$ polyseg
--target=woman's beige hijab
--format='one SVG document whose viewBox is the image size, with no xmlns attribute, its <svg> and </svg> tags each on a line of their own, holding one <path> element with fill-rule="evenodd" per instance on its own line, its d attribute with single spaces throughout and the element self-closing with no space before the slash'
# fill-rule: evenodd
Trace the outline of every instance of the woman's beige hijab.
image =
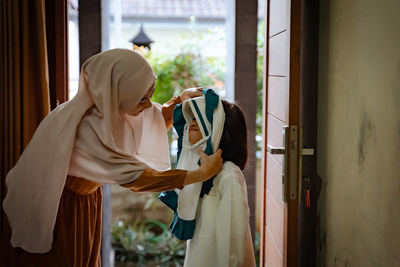
<svg viewBox="0 0 400 267">
<path fill-rule="evenodd" d="M 42 121 L 29 144 L 24 151 L 16 165 L 6 176 L 7 194 L 3 204 L 12 231 L 11 245 L 33 253 L 46 253 L 52 248 L 53 231 L 57 215 L 59 202 L 66 179 L 67 174 L 101 183 L 122 184 L 131 182 L 141 175 L 142 170 L 150 168 L 160 170 L 169 169 L 168 143 L 165 124 L 159 106 L 155 104 L 136 117 L 129 116 L 125 112 L 132 111 L 150 88 L 154 85 L 156 77 L 150 65 L 140 54 L 130 50 L 114 49 L 96 55 L 88 59 L 82 66 L 78 93 L 75 98 L 59 106 Z"/>
</svg>

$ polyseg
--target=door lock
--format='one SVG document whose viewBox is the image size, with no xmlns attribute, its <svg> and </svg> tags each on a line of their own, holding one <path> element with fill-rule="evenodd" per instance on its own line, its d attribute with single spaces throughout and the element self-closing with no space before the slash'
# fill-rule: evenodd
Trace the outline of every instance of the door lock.
<svg viewBox="0 0 400 267">
<path fill-rule="evenodd" d="M 268 144 L 267 147 L 267 152 L 273 155 L 283 155 L 284 157 L 283 161 L 282 180 L 282 193 L 283 201 L 287 203 L 287 193 L 289 188 L 289 194 L 290 199 L 296 199 L 297 195 L 297 183 L 298 177 L 301 172 L 301 157 L 299 159 L 298 146 L 302 147 L 301 146 L 301 127 L 299 135 L 299 126 L 283 126 L 283 143 L 284 147 L 275 147 Z M 302 148 L 301 152 L 301 156 L 308 156 L 314 155 L 314 148 Z M 288 189 L 287 183 L 289 179 L 289 187 Z M 288 166 L 289 168 L 289 177 L 288 174 Z M 300 163 L 298 165 L 298 159 Z M 300 140 L 300 143 L 297 142 Z"/>
</svg>

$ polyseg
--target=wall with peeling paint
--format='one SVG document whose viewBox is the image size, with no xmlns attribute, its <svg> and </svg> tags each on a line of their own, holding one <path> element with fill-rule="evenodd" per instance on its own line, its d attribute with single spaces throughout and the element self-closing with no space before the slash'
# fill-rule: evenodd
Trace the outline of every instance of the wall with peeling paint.
<svg viewBox="0 0 400 267">
<path fill-rule="evenodd" d="M 320 11 L 318 135 L 318 172 L 323 181 L 318 207 L 319 224 L 318 235 L 318 266 L 400 266 L 400 69 L 400 1 L 396 0 L 376 1 L 368 0 L 338 0 L 334 1 L 321 1 Z"/>
</svg>

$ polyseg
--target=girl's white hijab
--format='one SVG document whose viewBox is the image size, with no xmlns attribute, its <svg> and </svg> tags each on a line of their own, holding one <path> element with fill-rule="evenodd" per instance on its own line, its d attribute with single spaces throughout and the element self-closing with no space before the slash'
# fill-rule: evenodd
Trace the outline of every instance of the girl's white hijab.
<svg viewBox="0 0 400 267">
<path fill-rule="evenodd" d="M 206 103 L 205 98 L 203 95 L 202 97 L 194 98 L 183 103 L 182 108 L 183 116 L 186 122 L 183 136 L 182 149 L 177 166 L 178 169 L 193 170 L 198 168 L 198 162 L 200 158 L 196 149 L 205 150 L 207 141 L 211 138 L 213 153 L 218 150 L 219 145 L 223 132 L 225 120 L 225 114 L 221 99 L 218 100 L 218 104 L 213 113 L 213 124 L 211 125 L 206 116 Z M 178 190 L 178 203 L 177 210 L 179 218 L 186 221 L 190 221 L 195 219 L 198 204 L 202 186 L 202 182 L 195 183 L 185 186 L 182 190 Z M 190 144 L 189 139 L 189 127 L 193 119 L 196 119 L 202 138 L 194 144 Z M 194 103 L 195 102 L 198 108 L 198 109 L 195 108 Z M 206 132 L 210 133 L 207 136 Z"/>
<path fill-rule="evenodd" d="M 128 116 L 126 112 L 132 111 L 155 82 L 156 77 L 150 65 L 139 53 L 124 49 L 114 49 L 96 55 L 88 59 L 82 66 L 78 93 L 75 98 L 61 105 L 54 110 L 43 120 L 15 166 L 6 176 L 7 193 L 3 206 L 12 230 L 11 243 L 13 247 L 20 247 L 31 253 L 46 253 L 51 249 L 54 229 L 59 204 L 67 174 L 91 180 L 99 183 L 122 184 L 131 182 L 137 178 L 144 169 L 164 170 L 169 168 L 168 144 L 165 125 L 159 106 L 154 105 L 136 117 Z"/>
</svg>

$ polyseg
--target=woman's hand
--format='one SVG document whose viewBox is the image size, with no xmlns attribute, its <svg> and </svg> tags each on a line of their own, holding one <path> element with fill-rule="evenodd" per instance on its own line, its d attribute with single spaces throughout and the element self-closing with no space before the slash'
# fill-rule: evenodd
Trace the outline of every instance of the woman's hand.
<svg viewBox="0 0 400 267">
<path fill-rule="evenodd" d="M 184 185 L 186 185 L 198 182 L 202 182 L 207 180 L 219 173 L 222 169 L 223 161 L 221 156 L 222 152 L 219 148 L 218 151 L 215 153 L 209 156 L 202 151 L 198 151 L 200 158 L 200 164 L 201 164 L 199 169 L 191 171 L 188 171 L 184 182 Z"/>
<path fill-rule="evenodd" d="M 200 157 L 200 170 L 201 168 L 204 172 L 204 176 L 208 179 L 214 176 L 220 172 L 223 164 L 223 161 L 221 156 L 222 152 L 221 149 L 218 149 L 217 152 L 209 156 L 207 154 L 200 150 L 197 151 Z"/>
<path fill-rule="evenodd" d="M 202 96 L 202 90 L 206 87 L 197 87 L 193 88 L 190 88 L 186 89 L 180 94 L 180 98 L 182 102 L 183 102 L 189 99 L 196 97 Z"/>
<path fill-rule="evenodd" d="M 194 88 L 190 88 L 185 90 L 178 96 L 173 97 L 167 102 L 162 106 L 162 112 L 165 122 L 167 130 L 168 130 L 172 127 L 173 119 L 173 111 L 176 105 L 189 99 L 196 97 L 202 96 L 202 91 L 204 87 L 198 87 Z"/>
</svg>

